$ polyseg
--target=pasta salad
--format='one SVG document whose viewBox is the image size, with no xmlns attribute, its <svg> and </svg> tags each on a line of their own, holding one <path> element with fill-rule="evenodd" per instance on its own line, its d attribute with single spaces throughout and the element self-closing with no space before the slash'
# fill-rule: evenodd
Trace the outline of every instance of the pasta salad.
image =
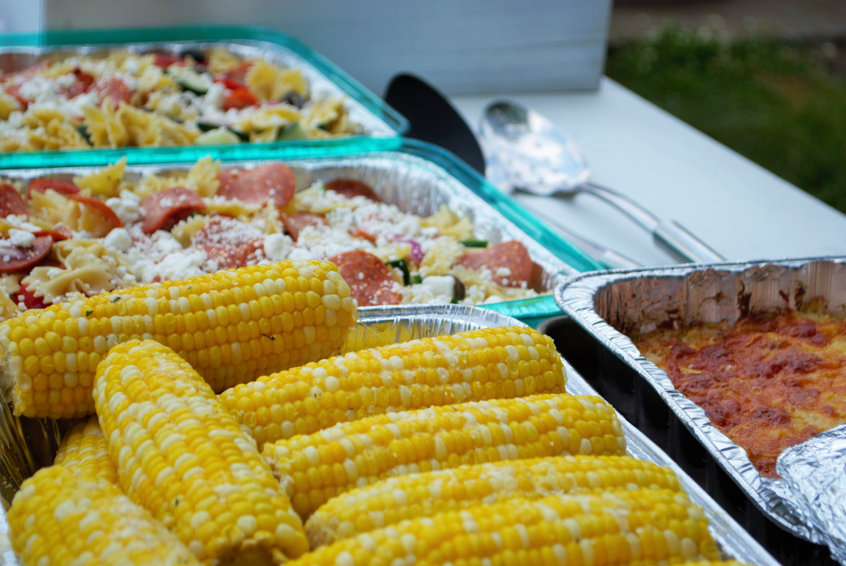
<svg viewBox="0 0 846 566">
<path fill-rule="evenodd" d="M 242 58 L 221 46 L 204 50 L 138 53 L 123 49 L 111 50 L 101 55 L 68 55 L 45 58 L 25 69 L 0 74 L 0 151 L 11 151 L 224 144 L 303 139 L 321 139 L 362 133 L 362 127 L 351 120 L 343 98 L 334 96 L 312 96 L 309 82 L 299 69 L 285 67 L 257 57 Z"/>
<path fill-rule="evenodd" d="M 443 206 L 428 217 L 404 212 L 395 205 L 383 202 L 370 186 L 354 178 L 337 178 L 297 188 L 293 170 L 282 162 L 267 162 L 247 168 L 227 167 L 207 157 L 182 170 L 129 176 L 123 159 L 84 176 L 8 180 L 0 186 L 0 298 L 5 318 L 25 310 L 144 283 L 181 278 L 246 265 L 288 259 L 325 259 L 337 264 L 360 306 L 371 305 L 450 302 L 476 304 L 537 296 L 533 279 L 537 268 L 523 243 L 516 241 L 489 242 L 477 240 L 472 221 Z"/>
</svg>

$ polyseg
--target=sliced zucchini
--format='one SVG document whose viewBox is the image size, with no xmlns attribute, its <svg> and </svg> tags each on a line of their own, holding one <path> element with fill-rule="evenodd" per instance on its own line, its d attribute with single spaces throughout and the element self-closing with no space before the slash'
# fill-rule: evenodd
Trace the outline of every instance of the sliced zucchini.
<svg viewBox="0 0 846 566">
<path fill-rule="evenodd" d="M 242 139 L 233 131 L 225 127 L 221 127 L 213 130 L 206 131 L 195 139 L 195 143 L 198 145 L 218 145 L 237 144 L 242 142 Z"/>
<path fill-rule="evenodd" d="M 239 138 L 241 141 L 246 142 L 250 141 L 250 136 L 246 133 L 222 124 L 208 121 L 198 120 L 196 123 L 198 129 L 204 132 L 208 132 L 223 128 L 227 130 Z"/>
<path fill-rule="evenodd" d="M 486 240 L 481 240 L 469 239 L 467 240 L 461 240 L 460 242 L 463 246 L 467 247 L 476 248 L 484 248 L 488 247 L 489 242 Z"/>
<path fill-rule="evenodd" d="M 212 84 L 211 79 L 199 73 L 192 68 L 186 66 L 172 65 L 166 71 L 182 89 L 201 95 L 206 94 Z"/>
<path fill-rule="evenodd" d="M 306 140 L 310 138 L 306 129 L 298 120 L 288 125 L 277 134 L 276 140 L 281 141 Z"/>
<path fill-rule="evenodd" d="M 402 275 L 403 283 L 406 286 L 410 284 L 410 271 L 407 262 L 403 259 L 396 259 L 384 262 L 390 267 L 399 269 Z"/>
</svg>

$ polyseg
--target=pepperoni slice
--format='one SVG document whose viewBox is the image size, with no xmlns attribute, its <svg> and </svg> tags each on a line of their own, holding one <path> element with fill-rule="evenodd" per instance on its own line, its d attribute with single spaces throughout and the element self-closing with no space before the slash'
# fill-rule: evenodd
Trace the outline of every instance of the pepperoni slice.
<svg viewBox="0 0 846 566">
<path fill-rule="evenodd" d="M 154 65 L 163 69 L 167 69 L 170 65 L 176 64 L 183 67 L 185 63 L 181 57 L 176 56 L 166 53 L 159 52 L 154 54 Z"/>
<path fill-rule="evenodd" d="M 344 178 L 329 181 L 325 186 L 327 190 L 331 190 L 348 198 L 352 198 L 360 196 L 376 202 L 381 202 L 374 190 L 366 183 L 354 179 Z"/>
<path fill-rule="evenodd" d="M 62 180 L 43 177 L 34 179 L 30 183 L 27 192 L 27 198 L 30 198 L 31 192 L 44 192 L 48 189 L 51 189 L 65 196 L 69 196 L 80 192 L 80 189 L 73 182 Z"/>
<path fill-rule="evenodd" d="M 49 254 L 52 244 L 52 238 L 47 235 L 42 236 L 36 236 L 31 246 L 27 247 L 22 247 L 15 244 L 8 239 L 0 239 L 0 273 L 8 273 L 28 269 L 42 261 Z"/>
<path fill-rule="evenodd" d="M 252 265 L 265 258 L 263 249 L 264 235 L 256 228 L 230 217 L 222 216 L 213 216 L 192 238 L 191 243 L 192 247 L 205 251 L 209 258 L 216 261 L 218 269 L 228 269 Z"/>
<path fill-rule="evenodd" d="M 291 168 L 280 162 L 272 162 L 250 169 L 229 168 L 221 170 L 219 177 L 220 185 L 218 194 L 228 199 L 236 199 L 246 203 L 262 206 L 268 202 L 273 202 L 276 207 L 283 207 L 292 199 L 296 188 L 296 179 Z"/>
<path fill-rule="evenodd" d="M 306 212 L 299 212 L 290 214 L 281 214 L 281 219 L 285 227 L 286 231 L 295 242 L 298 240 L 299 234 L 302 229 L 308 226 L 314 226 L 327 225 L 327 221 L 323 216 Z"/>
<path fill-rule="evenodd" d="M 458 258 L 457 263 L 471 269 L 479 269 L 486 268 L 492 272 L 494 282 L 500 285 L 508 287 L 518 287 L 531 280 L 533 269 L 533 262 L 526 247 L 520 241 L 512 240 L 494 245 L 484 249 L 467 252 Z M 508 269 L 508 273 L 502 273 L 499 271 Z"/>
<path fill-rule="evenodd" d="M 5 217 L 9 215 L 27 215 L 27 208 L 23 198 L 17 190 L 11 185 L 4 183 L 0 185 L 0 216 Z"/>
<path fill-rule="evenodd" d="M 21 284 L 19 291 L 15 295 L 13 301 L 17 304 L 21 303 L 28 309 L 42 309 L 48 306 L 44 301 L 42 297 L 38 297 L 31 292 L 26 285 Z"/>
<path fill-rule="evenodd" d="M 386 305 L 400 304 L 401 295 L 394 290 L 397 282 L 390 268 L 376 256 L 362 250 L 352 250 L 335 255 L 327 260 L 338 265 L 340 274 L 350 287 L 352 297 L 357 300 L 359 306 Z"/>
<path fill-rule="evenodd" d="M 53 227 L 55 228 L 41 230 L 34 232 L 36 236 L 46 235 L 51 236 L 54 242 L 66 240 L 73 237 L 73 232 L 67 227 L 60 224 Z"/>
<path fill-rule="evenodd" d="M 124 226 L 122 222 L 112 208 L 96 198 L 83 195 L 79 193 L 67 195 L 69 199 L 78 203 L 81 209 L 77 222 L 77 229 L 88 233 L 95 237 L 102 237 L 106 235 L 113 229 Z"/>
<path fill-rule="evenodd" d="M 104 77 L 96 82 L 94 89 L 98 95 L 101 103 L 107 100 L 115 107 L 119 106 L 120 102 L 129 102 L 132 96 L 132 92 L 128 85 L 121 79 L 117 77 Z"/>
<path fill-rule="evenodd" d="M 349 231 L 351 236 L 364 239 L 376 245 L 378 239 L 377 236 L 363 229 L 358 226 L 356 226 Z"/>
<path fill-rule="evenodd" d="M 22 111 L 26 111 L 30 103 L 30 101 L 22 96 L 20 93 L 21 84 L 13 84 L 5 87 L 4 90 L 7 94 L 15 99 L 21 107 Z"/>
<path fill-rule="evenodd" d="M 141 227 L 142 231 L 146 234 L 151 234 L 158 230 L 169 230 L 178 222 L 196 212 L 202 211 L 205 207 L 203 199 L 195 192 L 184 187 L 172 187 L 153 194 L 142 200 L 140 205 L 144 212 L 144 216 Z"/>
</svg>

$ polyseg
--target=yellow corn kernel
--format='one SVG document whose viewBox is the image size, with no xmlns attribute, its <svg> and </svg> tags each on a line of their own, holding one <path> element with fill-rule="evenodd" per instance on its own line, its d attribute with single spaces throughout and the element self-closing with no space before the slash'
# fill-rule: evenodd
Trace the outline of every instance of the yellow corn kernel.
<svg viewBox="0 0 846 566">
<path fill-rule="evenodd" d="M 266 374 L 327 357 L 337 351 L 357 317 L 354 301 L 349 297 L 349 289 L 332 263 L 318 261 L 288 261 L 253 266 L 185 279 L 129 288 L 48 307 L 0 323 L 0 350 L 4 354 L 0 366 L 0 383 L 11 395 L 15 415 L 58 418 L 83 416 L 94 412 L 90 390 L 97 364 L 113 346 L 131 339 L 152 339 L 165 344 L 178 344 L 177 353 L 190 360 L 216 392 Z M 315 328 L 301 324 L 272 331 L 271 320 L 286 313 L 278 308 L 285 301 L 270 301 L 275 307 L 268 317 L 261 311 L 257 320 L 253 314 L 253 302 L 257 305 L 262 298 L 297 296 L 310 291 L 312 281 L 333 283 L 319 288 L 331 289 L 337 306 L 333 339 L 320 341 L 306 338 L 315 335 Z M 189 315 L 204 315 L 212 321 L 216 320 L 216 309 L 235 305 L 250 324 L 232 341 L 223 322 L 212 323 L 201 342 L 192 335 L 186 323 Z M 56 353 L 64 357 L 64 371 L 60 373 L 52 367 Z M 70 328 L 76 327 L 76 345 L 62 339 Z M 77 397 L 77 391 L 85 402 L 62 403 L 62 399 Z M 253 299 L 242 304 L 237 297 L 247 297 L 246 288 Z M 68 388 L 73 395 L 61 395 Z"/>
<path fill-rule="evenodd" d="M 24 482 L 14 498 L 7 516 L 11 543 L 22 564 L 74 564 L 82 566 L 117 565 L 121 564 L 178 565 L 200 564 L 195 557 L 177 537 L 151 516 L 149 512 L 134 503 L 114 484 L 77 471 L 66 465 L 54 465 L 40 470 Z"/>
<path fill-rule="evenodd" d="M 301 523 L 267 465 L 260 456 L 253 441 L 219 402 L 211 388 L 196 371 L 173 351 L 155 341 L 129 341 L 113 348 L 98 368 L 94 390 L 96 408 L 112 459 L 116 462 L 120 485 L 131 499 L 150 511 L 154 517 L 177 535 L 202 562 L 227 563 L 236 559 L 246 564 L 279 564 L 306 551 L 308 546 Z"/>
<path fill-rule="evenodd" d="M 71 468 L 88 478 L 101 479 L 114 485 L 118 483 L 116 467 L 110 456 L 107 443 L 102 434 L 97 417 L 93 416 L 76 424 L 63 437 L 54 460 L 54 464 Z"/>
<path fill-rule="evenodd" d="M 701 509 L 692 503 L 683 492 L 645 489 L 601 494 L 562 494 L 533 499 L 517 496 L 488 504 L 482 503 L 459 510 L 443 512 L 407 520 L 317 548 L 291 564 L 389 565 L 410 563 L 441 564 L 493 563 L 498 564 L 581 564 L 678 563 L 690 560 L 719 559 L 718 549 L 708 530 L 707 520 Z"/>
<path fill-rule="evenodd" d="M 222 393 L 220 399 L 242 424 L 248 427 L 259 446 L 298 434 L 308 434 L 335 424 L 381 413 L 488 399 L 563 392 L 565 380 L 562 360 L 550 338 L 530 328 L 514 326 L 490 328 L 360 350 L 269 375 L 248 383 L 238 385 Z M 521 375 L 522 366 L 528 367 L 528 376 Z"/>
<path fill-rule="evenodd" d="M 331 499 L 321 506 L 309 517 L 305 527 L 312 548 L 414 518 L 445 511 L 462 509 L 480 503 L 490 503 L 516 495 L 537 498 L 552 494 L 573 493 L 595 493 L 612 490 L 652 488 L 680 491 L 681 486 L 673 470 L 627 456 L 559 456 L 520 460 L 512 460 L 465 466 L 457 468 L 391 477 L 370 485 L 355 489 Z"/>
<path fill-rule="evenodd" d="M 479 463 L 571 454 L 622 455 L 625 451 L 625 440 L 620 423 L 612 407 L 598 397 L 563 394 L 541 394 L 521 398 L 473 402 L 379 415 L 336 425 L 308 435 L 299 435 L 265 445 L 262 453 L 292 501 L 296 510 L 304 520 L 319 506 L 331 498 L 353 488 L 371 484 L 386 477 Z"/>
</svg>

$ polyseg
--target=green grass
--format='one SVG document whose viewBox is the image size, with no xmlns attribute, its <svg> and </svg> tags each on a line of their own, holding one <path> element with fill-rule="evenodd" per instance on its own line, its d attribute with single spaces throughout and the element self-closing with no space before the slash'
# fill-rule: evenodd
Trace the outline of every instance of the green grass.
<svg viewBox="0 0 846 566">
<path fill-rule="evenodd" d="M 763 39 L 726 40 L 670 27 L 654 38 L 609 48 L 605 71 L 608 76 L 736 151 L 843 212 L 846 212 L 846 79 L 831 70 L 832 56 L 830 45 L 828 60 L 818 46 L 791 45 Z"/>
</svg>

